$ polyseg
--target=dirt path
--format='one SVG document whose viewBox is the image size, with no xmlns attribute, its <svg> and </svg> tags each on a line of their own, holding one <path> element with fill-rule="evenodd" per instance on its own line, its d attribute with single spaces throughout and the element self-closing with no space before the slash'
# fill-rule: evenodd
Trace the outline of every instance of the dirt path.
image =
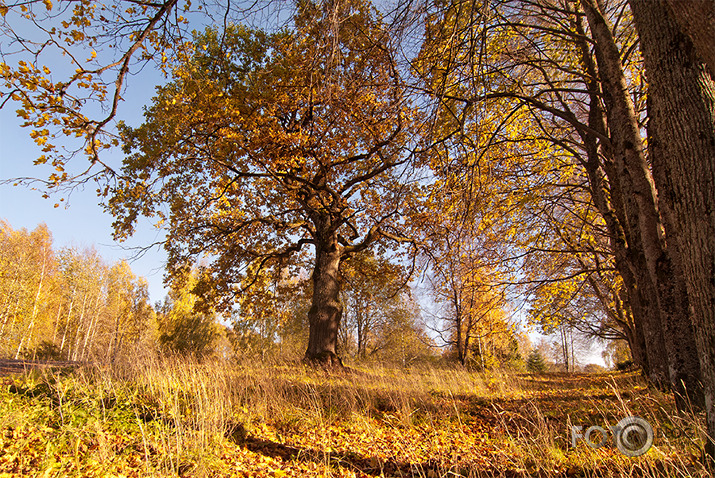
<svg viewBox="0 0 715 478">
<path fill-rule="evenodd" d="M 30 370 L 41 370 L 49 368 L 60 368 L 76 366 L 81 364 L 81 362 L 65 361 L 32 361 L 24 360 L 6 359 L 0 358 L 0 376 L 5 376 L 25 373 Z"/>
</svg>

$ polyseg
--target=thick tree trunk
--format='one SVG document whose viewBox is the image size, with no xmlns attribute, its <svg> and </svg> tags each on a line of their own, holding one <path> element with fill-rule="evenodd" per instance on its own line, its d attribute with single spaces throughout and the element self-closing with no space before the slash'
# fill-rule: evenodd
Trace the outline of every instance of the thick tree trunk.
<svg viewBox="0 0 715 478">
<path fill-rule="evenodd" d="M 687 401 L 702 406 L 702 392 L 700 382 L 700 366 L 695 348 L 681 345 L 695 340 L 690 316 L 685 286 L 675 266 L 679 261 L 675 247 L 667 250 L 655 187 L 643 149 L 638 120 L 629 93 L 618 50 L 610 28 L 607 24 L 595 0 L 583 0 L 582 2 L 596 45 L 596 54 L 604 96 L 608 111 L 608 123 L 611 135 L 614 164 L 621 182 L 622 198 L 626 215 L 627 230 L 634 240 L 629 240 L 629 248 L 638 248 L 635 274 L 640 285 L 650 281 L 649 287 L 644 292 L 655 299 L 656 308 L 651 330 L 646 330 L 646 341 L 650 334 L 659 335 L 663 338 L 668 365 L 667 376 L 670 385 L 675 392 L 679 407 L 686 407 Z"/>
<path fill-rule="evenodd" d="M 668 238 L 680 252 L 680 263 L 688 292 L 705 393 L 705 404 L 707 415 L 707 429 L 712 441 L 715 437 L 715 82 L 703 65 L 687 35 L 682 32 L 663 1 L 630 0 L 640 39 L 648 79 L 649 117 L 648 134 L 655 179 L 664 209 Z M 715 460 L 715 448 L 711 440 L 709 448 L 710 456 Z M 692 343 L 681 343 L 681 347 L 689 347 Z"/>
<path fill-rule="evenodd" d="M 661 311 L 658 306 L 658 296 L 656 287 L 647 269 L 647 263 L 641 242 L 641 234 L 638 225 L 638 211 L 634 201 L 628 199 L 630 188 L 622 183 L 622 169 L 616 168 L 610 151 L 604 150 L 606 164 L 604 169 L 609 180 L 610 187 L 608 196 L 612 201 L 603 205 L 608 228 L 612 230 L 613 240 L 612 245 L 616 260 L 616 266 L 624 282 L 628 295 L 628 299 L 634 321 L 634 336 L 636 349 L 632 349 L 632 356 L 642 368 L 645 375 L 659 388 L 669 388 L 668 357 L 666 343 L 661 324 Z M 606 195 L 601 190 L 600 195 Z"/>
<path fill-rule="evenodd" d="M 586 166 L 590 187 L 591 196 L 597 208 L 604 219 L 609 234 L 610 248 L 615 260 L 615 265 L 623 281 L 629 309 L 633 319 L 633 326 L 628 328 L 625 332 L 627 336 L 632 357 L 636 364 L 640 366 L 645 374 L 656 380 L 665 372 L 665 364 L 662 358 L 662 350 L 657 350 L 661 342 L 657 337 L 651 337 L 652 343 L 650 347 L 652 356 L 652 366 L 648 360 L 645 332 L 648 316 L 653 312 L 643 305 L 642 292 L 636 283 L 633 250 L 628 248 L 626 234 L 611 201 L 621 195 L 618 187 L 614 187 L 608 190 L 605 179 L 606 175 L 601 166 L 595 137 L 583 137 L 588 155 Z M 594 98 L 591 107 L 591 117 L 590 126 L 596 130 L 606 132 L 597 98 Z M 651 368 L 657 371 L 651 375 Z"/>
<path fill-rule="evenodd" d="M 671 8 L 670 12 L 681 27 L 681 31 L 688 35 L 694 46 L 700 59 L 706 63 L 709 69 L 710 75 L 715 79 L 715 33 L 715 2 L 712 0 L 668 0 L 668 4 Z"/>
<path fill-rule="evenodd" d="M 313 274 L 313 292 L 311 308 L 308 313 L 309 325 L 309 340 L 304 360 L 308 363 L 326 366 L 342 366 L 342 362 L 337 353 L 338 332 L 343 309 L 340 298 L 339 268 L 342 257 L 342 248 L 338 243 L 336 236 L 327 241 L 322 242 L 316 245 L 316 253 L 315 266 Z"/>
<path fill-rule="evenodd" d="M 653 314 L 660 314 L 653 306 L 655 299 L 649 277 L 644 284 L 643 279 L 637 272 L 645 272 L 643 267 L 639 267 L 642 255 L 639 238 L 631 232 L 625 209 L 620 175 L 614 164 L 612 145 L 608 142 L 600 141 L 595 134 L 588 132 L 580 132 L 587 154 L 587 160 L 585 166 L 588 176 L 591 196 L 605 223 L 609 233 L 610 249 L 614 255 L 615 265 L 623 281 L 627 298 L 627 304 L 632 316 L 632 326 L 626 332 L 633 361 L 642 368 L 643 373 L 655 383 L 660 383 L 665 380 L 667 368 L 664 350 L 664 342 L 658 321 L 654 329 Z M 588 120 L 590 128 L 605 137 L 609 135 L 606 119 L 606 113 L 601 105 L 602 90 L 597 67 L 589 44 L 582 40 L 580 45 L 583 66 L 587 73 L 586 86 L 590 95 Z M 576 31 L 585 38 L 586 33 L 580 18 L 575 19 Z"/>
</svg>

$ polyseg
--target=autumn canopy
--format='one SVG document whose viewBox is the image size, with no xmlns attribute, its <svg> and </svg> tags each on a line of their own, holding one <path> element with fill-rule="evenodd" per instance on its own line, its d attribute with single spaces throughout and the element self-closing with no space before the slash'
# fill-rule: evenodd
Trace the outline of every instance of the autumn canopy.
<svg viewBox="0 0 715 478">
<path fill-rule="evenodd" d="M 367 0 L 274 2 L 220 7 L 208 3 L 116 1 L 110 5 L 86 0 L 79 2 L 0 4 L 3 33 L 0 108 L 12 105 L 41 153 L 34 163 L 53 169 L 41 178 L 15 180 L 57 194 L 96 179 L 103 205 L 114 217 L 115 237 L 130 237 L 142 217 L 148 217 L 166 232 L 167 278 L 178 289 L 191 282 L 197 314 L 227 314 L 256 309 L 256 293 L 275 303 L 275 291 L 308 276 L 306 361 L 339 366 L 339 336 L 346 303 L 356 307 L 379 270 L 405 298 L 409 284 L 425 283 L 435 304 L 431 334 L 463 364 L 488 368 L 489 361 L 519 347 L 514 324 L 522 320 L 558 337 L 564 369 L 574 369 L 574 336 L 620 342 L 653 386 L 672 392 L 679 407 L 705 408 L 709 435 L 715 436 L 715 107 L 712 46 L 701 33 L 714 30 L 711 3 L 632 0 L 437 1 L 372 4 Z M 119 122 L 127 78 L 146 67 L 166 75 L 140 121 Z M 110 164 L 102 152 L 123 146 L 122 164 Z M 361 293 L 355 291 L 359 270 L 374 272 Z M 367 297 L 388 307 L 390 296 L 374 291 Z M 63 62 L 48 66 L 45 60 L 53 54 Z M 365 308 L 351 314 L 365 324 Z"/>
</svg>

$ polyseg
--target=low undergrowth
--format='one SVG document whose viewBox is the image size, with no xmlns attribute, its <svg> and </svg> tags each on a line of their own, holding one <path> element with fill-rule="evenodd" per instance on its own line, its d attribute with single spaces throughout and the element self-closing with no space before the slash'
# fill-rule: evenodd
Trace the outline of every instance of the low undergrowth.
<svg viewBox="0 0 715 478">
<path fill-rule="evenodd" d="M 94 366 L 59 372 L 48 370 L 0 379 L 0 476 L 267 476 L 423 477 L 710 476 L 702 458 L 702 414 L 675 412 L 672 397 L 647 388 L 636 374 L 556 375 L 477 374 L 455 369 L 424 368 L 402 369 L 375 367 L 330 374 L 296 365 L 200 363 L 177 359 L 159 359 L 146 363 L 117 366 Z M 592 449 L 582 442 L 572 447 L 571 426 L 599 426 L 606 430 L 624 417 L 636 415 L 648 421 L 655 430 L 654 446 L 644 456 L 628 457 L 617 450 L 611 439 L 600 449 Z"/>
</svg>

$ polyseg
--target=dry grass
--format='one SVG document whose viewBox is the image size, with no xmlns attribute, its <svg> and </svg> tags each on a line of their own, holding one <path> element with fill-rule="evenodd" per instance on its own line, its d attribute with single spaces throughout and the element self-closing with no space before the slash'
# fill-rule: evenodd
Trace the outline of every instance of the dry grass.
<svg viewBox="0 0 715 478">
<path fill-rule="evenodd" d="M 550 375 L 536 376 L 501 373 L 482 375 L 458 369 L 373 367 L 332 374 L 296 365 L 202 363 L 168 358 L 115 366 L 95 366 L 60 374 L 48 371 L 5 379 L 0 390 L 0 475 L 85 476 L 398 476 L 439 477 L 526 476 L 710 476 L 701 461 L 702 416 L 696 413 L 679 414 L 673 409 L 672 398 L 646 388 L 637 375 L 609 374 L 589 376 Z M 613 445 L 594 450 L 583 444 L 571 448 L 570 425 L 612 425 L 627 415 L 641 416 L 655 426 L 655 444 L 644 457 L 625 457 Z"/>
</svg>

